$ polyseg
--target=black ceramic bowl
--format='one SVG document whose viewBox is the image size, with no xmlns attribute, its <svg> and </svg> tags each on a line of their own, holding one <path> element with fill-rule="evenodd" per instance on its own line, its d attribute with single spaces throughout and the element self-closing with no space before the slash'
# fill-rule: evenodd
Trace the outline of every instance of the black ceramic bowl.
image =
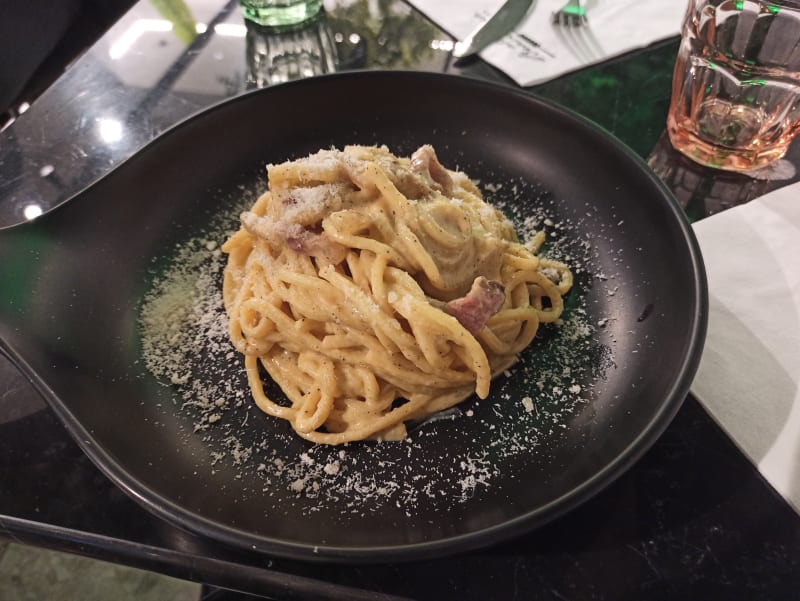
<svg viewBox="0 0 800 601">
<path fill-rule="evenodd" d="M 4 352 L 29 376 L 87 454 L 119 486 L 146 507 L 171 522 L 229 544 L 287 557 L 343 561 L 380 561 L 410 559 L 466 550 L 514 536 L 552 519 L 589 498 L 627 469 L 659 437 L 683 401 L 698 363 L 705 332 L 707 300 L 702 261 L 690 227 L 664 186 L 630 150 L 588 121 L 519 90 L 450 76 L 402 72 L 338 74 L 287 84 L 237 97 L 179 124 L 86 191 L 37 220 L 0 231 L 0 335 Z M 258 412 L 250 401 L 228 404 L 215 425 L 193 410 L 191 391 L 152 375 L 143 361 L 140 321 L 144 295 L 174 265 L 176 246 L 203 235 L 219 240 L 236 225 L 235 206 L 265 188 L 263 166 L 349 143 L 384 144 L 399 155 L 424 143 L 434 144 L 444 165 L 466 171 L 525 230 L 534 220 L 551 233 L 550 251 L 575 264 L 577 275 L 562 330 L 544 330 L 514 369 L 494 383 L 489 399 L 466 401 L 453 416 L 415 429 L 409 443 L 354 443 L 342 448 L 315 447 L 290 433 L 286 424 Z M 195 369 L 196 378 L 224 378 L 231 390 L 246 391 L 239 359 L 215 359 L 214 370 Z"/>
</svg>

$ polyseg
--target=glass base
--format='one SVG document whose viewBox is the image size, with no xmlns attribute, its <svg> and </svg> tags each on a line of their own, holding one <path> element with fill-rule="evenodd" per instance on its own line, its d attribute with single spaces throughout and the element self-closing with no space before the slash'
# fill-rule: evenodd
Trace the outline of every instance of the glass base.
<svg viewBox="0 0 800 601">
<path fill-rule="evenodd" d="M 673 147 L 692 160 L 704 166 L 731 171 L 742 172 L 752 171 L 763 168 L 780 159 L 785 155 L 790 145 L 790 141 L 785 144 L 751 149 L 737 149 L 713 145 L 681 127 L 673 120 L 669 118 L 667 131 Z"/>
<path fill-rule="evenodd" d="M 288 28 L 300 25 L 314 18 L 321 12 L 322 0 L 304 0 L 280 3 L 266 0 L 239 0 L 245 18 L 259 25 L 272 28 Z"/>
</svg>

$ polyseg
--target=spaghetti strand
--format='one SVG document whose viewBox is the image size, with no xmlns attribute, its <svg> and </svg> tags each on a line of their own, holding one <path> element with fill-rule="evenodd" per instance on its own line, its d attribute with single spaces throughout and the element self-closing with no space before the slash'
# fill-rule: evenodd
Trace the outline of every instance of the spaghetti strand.
<svg viewBox="0 0 800 601">
<path fill-rule="evenodd" d="M 477 187 L 463 174 L 442 168 L 431 146 L 422 146 L 410 158 L 396 157 L 384 147 L 349 146 L 341 150 L 324 150 L 306 158 L 268 167 L 269 188 L 241 218 L 241 227 L 221 248 L 229 256 L 223 279 L 223 295 L 232 343 L 244 357 L 248 383 L 257 406 L 267 414 L 288 421 L 297 434 L 315 443 L 336 444 L 371 438 L 394 439 L 406 437 L 405 422 L 449 408 L 474 393 L 485 399 L 493 377 L 509 367 L 534 337 L 540 324 L 556 321 L 563 310 L 563 297 L 572 286 L 572 274 L 565 264 L 537 257 L 546 237 L 540 231 L 526 245 L 519 242 L 510 221 L 483 200 Z M 264 371 L 283 389 L 286 399 L 270 400 L 264 389 Z"/>
</svg>

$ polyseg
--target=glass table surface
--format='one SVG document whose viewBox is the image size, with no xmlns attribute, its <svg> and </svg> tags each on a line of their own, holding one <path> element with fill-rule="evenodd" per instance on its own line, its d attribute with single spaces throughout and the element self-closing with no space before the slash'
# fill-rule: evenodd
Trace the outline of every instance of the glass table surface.
<svg viewBox="0 0 800 601">
<path fill-rule="evenodd" d="M 332 565 L 268 557 L 224 546 L 161 521 L 122 493 L 88 460 L 38 394 L 5 358 L 0 361 L 0 537 L 100 558 L 226 588 L 279 599 L 487 599 L 659 599 L 688 598 L 764 599 L 791 598 L 800 584 L 800 520 L 690 395 L 664 435 L 634 467 L 595 498 L 550 524 L 495 547 L 438 559 L 386 565 Z M 323 49 L 304 70 L 270 69 L 268 55 L 277 42 L 271 33 L 245 23 L 236 0 L 188 0 L 185 5 L 191 18 L 167 7 L 182 4 L 141 0 L 15 121 L 0 133 L 0 227 L 22 222 L 62 204 L 110 171 L 165 130 L 203 109 L 241 93 L 303 75 L 359 69 L 387 69 L 444 72 L 512 85 L 504 75 L 478 58 L 459 66 L 452 64 L 452 38 L 402 0 L 326 1 L 324 15 L 313 27 L 313 42 Z M 599 124 L 642 156 L 668 185 L 691 220 L 701 219 L 796 181 L 800 147 L 796 143 L 779 167 L 758 178 L 701 168 L 672 150 L 664 132 L 677 39 L 672 39 L 530 88 L 531 92 L 568 108 Z"/>
</svg>

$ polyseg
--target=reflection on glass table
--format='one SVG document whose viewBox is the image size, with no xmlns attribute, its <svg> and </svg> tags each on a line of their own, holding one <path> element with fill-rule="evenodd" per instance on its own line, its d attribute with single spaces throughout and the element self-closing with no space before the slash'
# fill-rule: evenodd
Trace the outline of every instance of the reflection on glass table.
<svg viewBox="0 0 800 601">
<path fill-rule="evenodd" d="M 171 126 L 209 106 L 253 88 L 303 76 L 322 74 L 338 70 L 391 68 L 447 71 L 449 63 L 448 36 L 400 0 L 326 1 L 324 16 L 308 30 L 293 36 L 267 37 L 262 30 L 248 29 L 237 0 L 192 0 L 181 11 L 163 9 L 166 3 L 142 0 L 125 15 L 19 118 L 0 133 L 0 225 L 11 225 L 37 216 L 83 190 Z M 477 72 L 499 79 L 486 65 L 473 68 Z M 298 50 L 307 57 L 293 56 Z"/>
</svg>

